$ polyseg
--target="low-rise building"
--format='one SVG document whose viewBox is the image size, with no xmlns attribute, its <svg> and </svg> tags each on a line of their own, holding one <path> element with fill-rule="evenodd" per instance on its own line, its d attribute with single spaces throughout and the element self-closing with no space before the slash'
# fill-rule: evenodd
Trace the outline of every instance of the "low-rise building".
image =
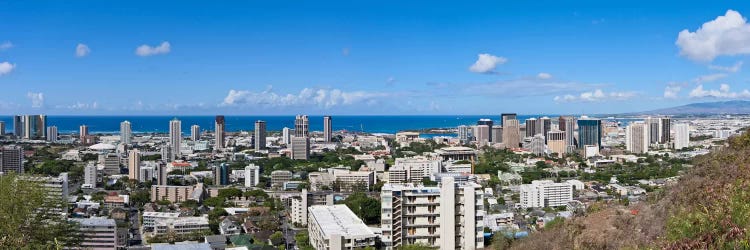
<svg viewBox="0 0 750 250">
<path fill-rule="evenodd" d="M 114 219 L 100 218 L 92 217 L 94 218 L 78 219 L 70 219 L 77 223 L 82 237 L 80 245 L 81 249 L 103 250 L 116 249 L 118 245 L 117 234 L 117 226 Z"/>
<path fill-rule="evenodd" d="M 323 250 L 324 249 L 358 249 L 368 247 L 373 247 L 376 245 L 377 237 L 375 233 L 345 205 L 335 205 L 329 206 L 317 205 L 308 208 L 309 214 L 308 228 L 310 243 L 315 249 Z"/>
<path fill-rule="evenodd" d="M 569 202 L 573 200 L 573 184 L 569 183 L 556 183 L 550 180 L 536 180 L 529 184 L 520 185 L 520 202 L 522 207 L 527 208 L 550 207 L 564 206 Z"/>
<path fill-rule="evenodd" d="M 199 183 L 192 186 L 181 186 L 159 185 L 152 185 L 151 190 L 151 201 L 154 202 L 162 200 L 167 200 L 173 203 L 177 203 L 182 202 L 189 200 L 202 201 L 205 195 L 205 192 L 203 183 Z"/>
</svg>

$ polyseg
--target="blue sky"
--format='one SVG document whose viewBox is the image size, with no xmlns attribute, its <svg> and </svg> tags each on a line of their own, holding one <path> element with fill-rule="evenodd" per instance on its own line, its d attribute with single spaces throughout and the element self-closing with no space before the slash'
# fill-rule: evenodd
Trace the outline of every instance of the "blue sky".
<svg viewBox="0 0 750 250">
<path fill-rule="evenodd" d="M 155 3 L 151 1 L 0 1 L 0 82 L 0 114 L 35 113 L 60 114 L 261 114 L 493 114 L 515 112 L 524 114 L 609 113 L 648 110 L 695 102 L 750 98 L 749 83 L 743 64 L 750 53 L 750 26 L 744 20 L 750 13 L 750 5 L 720 1 L 682 2 L 622 1 L 560 3 L 513 1 L 474 1 L 463 3 L 380 1 L 278 1 L 219 4 L 208 1 Z"/>
</svg>

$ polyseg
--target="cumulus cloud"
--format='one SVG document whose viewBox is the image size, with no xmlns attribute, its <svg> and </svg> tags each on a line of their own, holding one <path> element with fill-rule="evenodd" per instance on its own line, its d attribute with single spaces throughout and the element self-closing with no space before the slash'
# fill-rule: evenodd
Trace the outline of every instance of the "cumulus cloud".
<svg viewBox="0 0 750 250">
<path fill-rule="evenodd" d="M 166 42 L 163 42 L 158 46 L 153 47 L 145 44 L 138 47 L 135 52 L 137 56 L 141 56 L 143 57 L 169 53 L 171 50 L 171 46 L 169 42 L 165 41 Z"/>
<path fill-rule="evenodd" d="M 15 68 L 16 67 L 15 64 L 12 64 L 8 62 L 0 62 L 0 76 L 6 75 L 12 72 Z"/>
<path fill-rule="evenodd" d="M 503 64 L 509 60 L 507 58 L 495 56 L 490 54 L 483 53 L 478 55 L 477 61 L 472 65 L 468 68 L 471 72 L 480 73 L 493 73 L 496 67 Z"/>
<path fill-rule="evenodd" d="M 6 41 L 0 44 L 0 51 L 8 50 L 9 49 L 13 47 L 13 45 L 10 41 Z"/>
<path fill-rule="evenodd" d="M 298 94 L 278 94 L 270 87 L 262 92 L 255 92 L 244 90 L 230 90 L 227 95 L 219 106 L 239 106 L 246 105 L 270 107 L 312 106 L 316 106 L 320 108 L 328 108 L 361 103 L 370 104 L 374 104 L 377 98 L 387 97 L 392 94 L 360 91 L 352 91 L 350 92 L 337 89 L 309 88 L 302 89 Z"/>
<path fill-rule="evenodd" d="M 689 93 L 689 97 L 694 98 L 724 98 L 728 99 L 743 98 L 750 98 L 750 92 L 746 89 L 742 91 L 738 92 L 731 92 L 729 84 L 721 84 L 719 90 L 704 89 L 702 83 L 695 88 Z"/>
<path fill-rule="evenodd" d="M 709 62 L 719 56 L 726 55 L 730 55 L 750 54 L 750 25 L 748 25 L 746 20 L 739 12 L 732 10 L 728 10 L 724 15 L 705 23 L 697 31 L 693 32 L 686 29 L 681 31 L 678 35 L 676 44 L 680 49 L 680 54 L 692 60 L 698 61 Z"/>
<path fill-rule="evenodd" d="M 663 97 L 667 99 L 675 99 L 677 98 L 679 93 L 685 84 L 679 83 L 669 83 L 665 88 L 664 92 Z"/>
<path fill-rule="evenodd" d="M 694 79 L 693 78 L 693 82 L 698 83 L 702 83 L 713 82 L 723 78 L 727 77 L 728 75 L 724 73 L 714 73 L 716 74 L 712 74 L 704 75 L 700 76 Z"/>
<path fill-rule="evenodd" d="M 76 47 L 76 51 L 75 53 L 76 57 L 84 57 L 88 55 L 91 51 L 89 47 L 85 44 L 79 43 Z"/>
<path fill-rule="evenodd" d="M 42 93 L 27 92 L 27 99 L 28 97 L 31 102 L 31 103 L 32 108 L 42 108 L 44 105 L 44 94 Z"/>
<path fill-rule="evenodd" d="M 743 64 L 743 61 L 739 61 L 734 64 L 735 65 L 729 66 L 709 65 L 709 69 L 720 71 L 728 72 L 730 73 L 734 73 L 738 72 L 741 68 Z"/>
<path fill-rule="evenodd" d="M 552 75 L 551 74 L 542 72 L 537 75 L 537 78 L 542 79 L 551 79 L 552 77 Z"/>
<path fill-rule="evenodd" d="M 552 99 L 556 102 L 594 102 L 612 100 L 625 100 L 630 99 L 636 96 L 636 92 L 605 92 L 600 89 L 596 89 L 596 90 L 584 92 L 577 95 L 573 95 L 569 94 L 560 96 L 556 96 Z"/>
</svg>

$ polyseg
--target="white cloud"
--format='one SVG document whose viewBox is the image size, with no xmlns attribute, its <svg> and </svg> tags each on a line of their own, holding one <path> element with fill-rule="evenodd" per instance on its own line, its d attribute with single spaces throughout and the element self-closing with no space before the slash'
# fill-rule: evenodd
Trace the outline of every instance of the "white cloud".
<svg viewBox="0 0 750 250">
<path fill-rule="evenodd" d="M 685 84 L 677 83 L 669 83 L 665 88 L 664 92 L 663 97 L 667 99 L 675 99 L 677 98 L 679 93 Z"/>
<path fill-rule="evenodd" d="M 76 54 L 75 52 L 76 57 L 84 57 L 88 55 L 91 51 L 89 47 L 85 44 L 79 43 L 76 47 Z"/>
<path fill-rule="evenodd" d="M 15 69 L 16 65 L 8 62 L 0 62 L 0 76 L 6 75 L 10 73 Z"/>
<path fill-rule="evenodd" d="M 169 53 L 171 51 L 171 47 L 170 43 L 165 41 L 166 42 L 162 42 L 159 46 L 153 47 L 145 44 L 138 47 L 135 51 L 136 55 L 144 57 L 146 56 L 150 56 Z"/>
<path fill-rule="evenodd" d="M 8 50 L 9 49 L 13 47 L 14 45 L 9 41 L 7 41 L 0 44 L 0 51 Z"/>
<path fill-rule="evenodd" d="M 612 100 L 625 100 L 630 99 L 636 96 L 636 92 L 611 92 L 607 93 L 599 89 L 582 93 L 577 96 L 568 94 L 561 96 L 556 96 L 552 99 L 557 102 L 594 102 Z"/>
<path fill-rule="evenodd" d="M 537 75 L 537 78 L 542 79 L 548 79 L 552 78 L 552 75 L 551 74 L 542 72 Z"/>
<path fill-rule="evenodd" d="M 44 94 L 42 93 L 27 92 L 27 98 L 29 98 L 32 104 L 32 108 L 42 108 L 44 105 Z"/>
<path fill-rule="evenodd" d="M 480 73 L 492 73 L 498 65 L 501 65 L 507 62 L 509 60 L 507 58 L 495 56 L 490 54 L 483 53 L 478 55 L 477 61 L 472 65 L 468 68 L 471 72 Z"/>
<path fill-rule="evenodd" d="M 714 81 L 727 77 L 728 75 L 724 73 L 714 73 L 716 74 L 703 75 L 698 77 L 693 80 L 693 82 L 700 83 L 714 82 Z"/>
<path fill-rule="evenodd" d="M 694 98 L 725 98 L 729 99 L 742 98 L 750 98 L 750 92 L 746 89 L 740 92 L 731 92 L 729 84 L 721 84 L 719 90 L 704 89 L 702 84 L 699 85 L 689 93 L 689 97 Z"/>
<path fill-rule="evenodd" d="M 311 106 L 316 106 L 320 108 L 328 108 L 348 105 L 360 103 L 370 104 L 374 104 L 377 98 L 387 97 L 392 94 L 360 91 L 356 91 L 348 92 L 337 89 L 305 88 L 296 94 L 279 94 L 273 91 L 272 87 L 269 88 L 261 92 L 255 92 L 244 90 L 230 90 L 228 94 L 219 106 L 240 106 L 245 105 L 271 107 Z"/>
<path fill-rule="evenodd" d="M 743 64 L 743 61 L 739 61 L 734 64 L 735 65 L 729 66 L 709 65 L 709 69 L 715 70 L 728 72 L 730 73 L 734 73 L 738 72 L 741 68 Z"/>
<path fill-rule="evenodd" d="M 676 44 L 680 49 L 680 54 L 692 60 L 708 62 L 719 56 L 726 55 L 730 55 L 750 54 L 750 25 L 747 24 L 746 20 L 739 12 L 732 10 L 728 10 L 724 16 L 720 16 L 715 19 L 705 23 L 693 33 L 686 29 L 680 32 L 677 39 Z"/>
<path fill-rule="evenodd" d="M 67 105 L 59 105 L 55 107 L 59 109 L 80 110 L 94 110 L 99 108 L 99 106 L 98 102 L 94 101 L 93 103 L 89 103 L 77 102 L 75 104 Z"/>
</svg>

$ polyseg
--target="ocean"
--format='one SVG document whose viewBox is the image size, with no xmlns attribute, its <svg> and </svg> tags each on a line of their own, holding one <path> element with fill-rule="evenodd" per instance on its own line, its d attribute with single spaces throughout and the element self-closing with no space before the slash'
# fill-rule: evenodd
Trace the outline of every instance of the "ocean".
<svg viewBox="0 0 750 250">
<path fill-rule="evenodd" d="M 59 134 L 77 133 L 80 125 L 89 125 L 89 133 L 114 134 L 119 133 L 120 122 L 127 120 L 131 122 L 133 133 L 164 133 L 168 132 L 170 120 L 176 117 L 182 121 L 182 133 L 189 133 L 191 126 L 196 124 L 200 126 L 201 130 L 214 130 L 214 116 L 57 116 L 49 115 L 47 119 L 47 126 L 57 126 Z M 495 124 L 500 124 L 500 115 L 435 115 L 413 116 L 349 116 L 332 116 L 333 130 L 362 131 L 370 133 L 387 133 L 392 134 L 400 131 L 436 128 L 454 128 L 460 125 L 474 125 L 479 119 L 486 118 L 492 119 Z M 225 116 L 226 124 L 226 130 L 230 132 L 254 130 L 254 123 L 257 119 L 266 121 L 268 131 L 279 131 L 285 127 L 294 128 L 294 116 Z M 310 131 L 323 131 L 323 116 L 309 116 L 310 126 Z M 0 116 L 0 120 L 5 122 L 7 132 L 12 133 L 13 129 L 13 121 L 12 116 Z M 540 116 L 519 115 L 518 119 L 522 120 Z M 553 120 L 558 116 L 549 115 Z"/>
</svg>

